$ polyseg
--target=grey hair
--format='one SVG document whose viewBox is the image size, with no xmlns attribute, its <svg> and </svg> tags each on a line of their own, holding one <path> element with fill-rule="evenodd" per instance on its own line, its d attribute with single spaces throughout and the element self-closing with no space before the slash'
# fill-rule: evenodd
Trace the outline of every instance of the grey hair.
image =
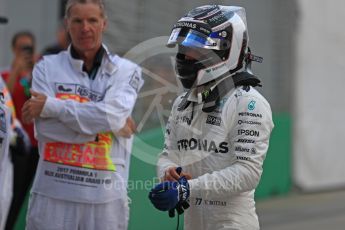
<svg viewBox="0 0 345 230">
<path fill-rule="evenodd" d="M 68 0 L 65 7 L 65 18 L 68 18 L 70 15 L 70 9 L 71 9 L 73 5 L 78 4 L 85 4 L 90 3 L 98 5 L 101 11 L 103 18 L 107 18 L 106 12 L 105 9 L 104 1 L 102 0 Z"/>
</svg>

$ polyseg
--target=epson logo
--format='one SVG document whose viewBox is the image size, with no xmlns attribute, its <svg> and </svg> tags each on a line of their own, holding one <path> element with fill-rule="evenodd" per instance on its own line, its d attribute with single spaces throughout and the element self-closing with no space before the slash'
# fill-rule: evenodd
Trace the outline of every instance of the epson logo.
<svg viewBox="0 0 345 230">
<path fill-rule="evenodd" d="M 186 139 L 178 140 L 177 143 L 178 150 L 197 150 L 209 152 L 222 153 L 226 153 L 229 151 L 227 142 L 222 142 L 217 145 L 214 141 L 204 140 L 192 138 L 190 140 Z"/>
<path fill-rule="evenodd" d="M 251 113 L 247 112 L 241 112 L 237 115 L 241 116 L 245 116 L 256 117 L 262 118 L 262 114 Z"/>
<path fill-rule="evenodd" d="M 259 131 L 253 130 L 249 130 L 239 129 L 238 131 L 238 135 L 253 136 L 259 137 L 260 135 Z"/>
</svg>

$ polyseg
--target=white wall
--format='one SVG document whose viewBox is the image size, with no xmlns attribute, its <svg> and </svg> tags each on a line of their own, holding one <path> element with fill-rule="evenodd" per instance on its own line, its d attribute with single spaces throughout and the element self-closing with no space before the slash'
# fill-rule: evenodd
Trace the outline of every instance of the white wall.
<svg viewBox="0 0 345 230">
<path fill-rule="evenodd" d="M 342 24 L 345 20 L 345 0 L 332 0 L 328 1 L 318 0 L 300 0 L 300 15 L 298 35 L 296 66 L 296 75 L 294 81 L 294 110 L 294 179 L 297 185 L 306 190 L 316 190 L 337 187 L 345 187 L 345 150 L 343 144 L 345 144 L 345 93 L 344 89 L 345 83 L 345 31 Z"/>
</svg>

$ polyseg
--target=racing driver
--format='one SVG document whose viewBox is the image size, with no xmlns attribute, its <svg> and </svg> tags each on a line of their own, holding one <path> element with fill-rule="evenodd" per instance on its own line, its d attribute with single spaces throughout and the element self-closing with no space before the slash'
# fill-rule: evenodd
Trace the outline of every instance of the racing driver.
<svg viewBox="0 0 345 230">
<path fill-rule="evenodd" d="M 271 109 L 268 102 L 254 87 L 260 86 L 260 80 L 251 72 L 251 61 L 261 62 L 262 58 L 252 55 L 248 46 L 249 39 L 245 12 L 244 8 L 235 6 L 205 5 L 191 10 L 174 25 L 167 46 L 171 47 L 178 46 L 178 51 L 176 57 L 176 68 L 177 76 L 186 90 L 174 103 L 166 129 L 164 150 L 160 155 L 158 161 L 158 175 L 163 181 L 152 189 L 148 197 L 156 208 L 173 214 L 176 209 L 180 215 L 185 208 L 184 230 L 259 229 L 259 222 L 255 209 L 254 192 L 259 182 L 263 170 L 262 166 L 269 146 L 269 139 L 273 126 Z"/>
</svg>

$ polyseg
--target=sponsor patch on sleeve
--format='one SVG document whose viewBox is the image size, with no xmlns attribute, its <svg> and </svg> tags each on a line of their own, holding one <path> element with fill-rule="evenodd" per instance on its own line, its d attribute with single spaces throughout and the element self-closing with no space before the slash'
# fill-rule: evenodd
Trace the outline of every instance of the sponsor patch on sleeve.
<svg viewBox="0 0 345 230">
<path fill-rule="evenodd" d="M 209 124 L 219 126 L 221 125 L 221 119 L 220 117 L 216 117 L 214 116 L 208 115 L 206 122 L 206 124 Z"/>
<path fill-rule="evenodd" d="M 130 81 L 129 83 L 131 87 L 133 87 L 138 93 L 140 82 L 139 73 L 138 75 L 137 71 L 135 71 L 131 77 Z"/>
</svg>

